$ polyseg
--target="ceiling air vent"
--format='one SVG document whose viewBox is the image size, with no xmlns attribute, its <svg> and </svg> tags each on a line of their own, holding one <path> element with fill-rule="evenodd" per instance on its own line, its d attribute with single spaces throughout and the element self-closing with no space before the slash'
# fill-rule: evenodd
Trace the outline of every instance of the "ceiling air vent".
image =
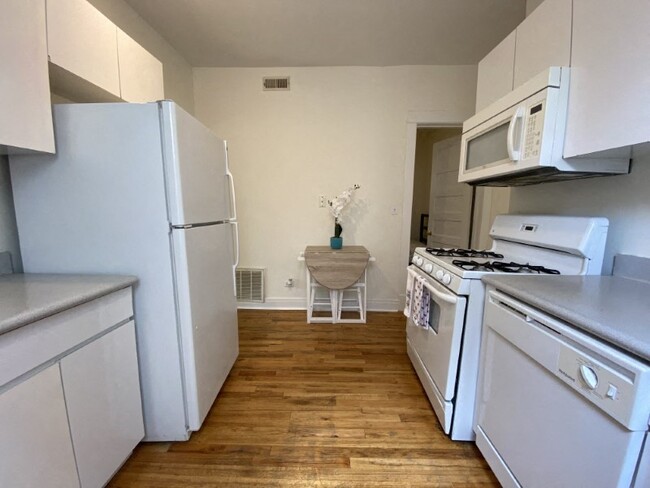
<svg viewBox="0 0 650 488">
<path fill-rule="evenodd" d="M 237 300 L 244 302 L 264 302 L 264 268 L 236 268 L 236 275 Z"/>
<path fill-rule="evenodd" d="M 290 77 L 263 77 L 263 89 L 266 91 L 285 91 L 290 90 Z"/>
</svg>

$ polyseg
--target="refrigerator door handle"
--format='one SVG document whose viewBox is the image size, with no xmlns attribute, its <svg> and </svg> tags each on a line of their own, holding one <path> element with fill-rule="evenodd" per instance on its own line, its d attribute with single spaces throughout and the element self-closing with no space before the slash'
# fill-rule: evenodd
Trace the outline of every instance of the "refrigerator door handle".
<svg viewBox="0 0 650 488">
<path fill-rule="evenodd" d="M 234 179 L 229 167 L 228 148 L 226 140 L 224 142 L 225 151 L 226 157 L 226 174 L 229 179 L 230 183 L 230 197 L 232 208 L 233 214 L 230 220 L 237 220 L 236 201 Z"/>
<path fill-rule="evenodd" d="M 230 222 L 234 227 L 235 244 L 236 258 L 234 263 L 232 267 L 233 271 L 233 277 L 234 295 L 237 296 L 236 272 L 236 268 L 238 267 L 239 263 L 240 256 L 239 247 L 239 231 L 238 222 Z"/>
</svg>

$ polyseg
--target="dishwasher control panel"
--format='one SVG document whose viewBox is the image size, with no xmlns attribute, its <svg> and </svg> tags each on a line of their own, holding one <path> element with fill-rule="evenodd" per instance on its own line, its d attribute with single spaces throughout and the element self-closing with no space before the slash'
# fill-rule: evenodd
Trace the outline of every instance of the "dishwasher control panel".
<svg viewBox="0 0 650 488">
<path fill-rule="evenodd" d="M 638 359 L 552 316 L 488 286 L 483 329 L 492 329 L 523 352 L 570 388 L 631 431 L 647 431 L 650 420 L 650 363 Z"/>
<path fill-rule="evenodd" d="M 578 391 L 603 410 L 622 423 L 627 425 L 632 419 L 637 397 L 635 389 L 635 373 L 613 365 L 607 365 L 595 358 L 567 344 L 561 344 L 555 374 L 567 384 Z"/>
</svg>

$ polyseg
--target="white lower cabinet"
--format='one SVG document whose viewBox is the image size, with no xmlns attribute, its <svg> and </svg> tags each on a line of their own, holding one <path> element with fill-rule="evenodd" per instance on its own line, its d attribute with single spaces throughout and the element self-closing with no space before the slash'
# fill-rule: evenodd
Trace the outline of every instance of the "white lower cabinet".
<svg viewBox="0 0 650 488">
<path fill-rule="evenodd" d="M 79 483 L 70 435 L 59 366 L 55 364 L 0 394 L 0 478 L 0 486 L 16 488 L 39 487 L 64 488 L 79 487 Z"/>
<path fill-rule="evenodd" d="M 82 487 L 101 487 L 107 482 L 126 459 L 144 435 L 134 325 L 131 321 L 60 360 L 71 434 Z"/>
<path fill-rule="evenodd" d="M 0 487 L 23 488 L 94 488 L 104 486 L 130 455 L 133 449 L 144 436 L 144 430 L 131 288 L 125 288 L 0 335 Z"/>
</svg>

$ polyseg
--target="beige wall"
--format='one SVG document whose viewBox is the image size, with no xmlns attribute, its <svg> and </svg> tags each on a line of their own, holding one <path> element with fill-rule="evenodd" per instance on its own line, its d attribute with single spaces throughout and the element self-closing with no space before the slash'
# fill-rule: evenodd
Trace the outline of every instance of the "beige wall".
<svg viewBox="0 0 650 488">
<path fill-rule="evenodd" d="M 473 112 L 477 66 L 412 66 L 408 67 L 388 67 L 266 68 L 198 68 L 194 70 L 196 116 L 229 142 L 230 160 L 236 183 L 241 234 L 241 265 L 267 268 L 267 306 L 304 307 L 304 265 L 297 261 L 298 254 L 308 244 L 326 244 L 333 233 L 333 220 L 327 210 L 318 206 L 318 195 L 333 197 L 352 184 L 360 184 L 352 206 L 343 216 L 344 245 L 364 244 L 377 259 L 370 272 L 369 309 L 397 309 L 399 295 L 403 293 L 405 269 L 400 254 L 400 241 L 404 224 L 402 213 L 405 173 L 406 127 L 408 111 L 461 111 L 469 115 Z M 262 76 L 287 75 L 291 76 L 291 92 L 262 92 Z M 294 289 L 284 288 L 284 282 L 291 276 L 297 284 Z"/>
<path fill-rule="evenodd" d="M 610 272 L 614 255 L 620 253 L 650 257 L 650 198 L 648 190 L 650 186 L 650 143 L 644 147 L 635 147 L 632 170 L 629 175 L 614 176 L 537 185 L 528 187 L 513 188 L 511 194 L 510 211 L 514 213 L 541 213 L 565 215 L 598 216 L 607 217 L 610 221 L 604 271 L 606 275 Z"/>
<path fill-rule="evenodd" d="M 192 68 L 180 54 L 123 0 L 88 0 L 120 28 L 160 60 L 163 64 L 165 97 L 175 101 L 190 113 L 194 113 L 194 106 Z"/>
</svg>

